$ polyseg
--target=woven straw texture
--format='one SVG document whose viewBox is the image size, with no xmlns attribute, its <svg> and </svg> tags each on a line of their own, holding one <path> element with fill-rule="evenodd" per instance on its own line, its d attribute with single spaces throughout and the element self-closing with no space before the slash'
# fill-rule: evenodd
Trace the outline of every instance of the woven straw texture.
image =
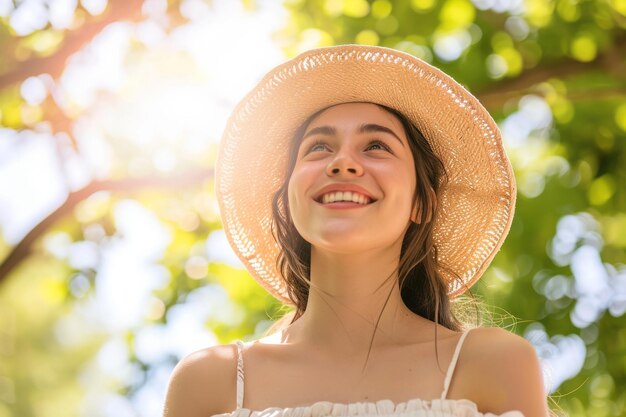
<svg viewBox="0 0 626 417">
<path fill-rule="evenodd" d="M 276 268 L 276 260 L 279 249 L 271 233 L 271 202 L 273 193 L 279 188 L 286 170 L 290 142 L 295 132 L 308 116 L 320 109 L 343 102 L 373 102 L 396 109 L 408 117 L 423 134 L 446 167 L 450 183 L 443 189 L 434 227 L 434 240 L 438 250 L 438 261 L 446 266 L 440 271 L 448 281 L 448 294 L 452 298 L 464 292 L 481 276 L 501 246 L 510 228 L 515 208 L 516 188 L 513 170 L 503 148 L 500 132 L 492 118 L 475 97 L 445 73 L 415 57 L 389 48 L 353 45 L 343 45 L 308 51 L 272 70 L 260 82 L 237 106 L 229 119 L 222 138 L 216 168 L 216 191 L 225 232 L 232 247 L 254 278 L 273 295 L 283 302 L 290 304 L 284 282 Z"/>
</svg>

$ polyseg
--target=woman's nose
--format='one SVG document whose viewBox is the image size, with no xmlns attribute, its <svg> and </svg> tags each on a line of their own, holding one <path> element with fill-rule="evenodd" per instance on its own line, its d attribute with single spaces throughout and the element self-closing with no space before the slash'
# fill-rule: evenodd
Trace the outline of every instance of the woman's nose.
<svg viewBox="0 0 626 417">
<path fill-rule="evenodd" d="M 347 152 L 339 152 L 336 157 L 332 159 L 328 165 L 326 171 L 328 176 L 333 176 L 344 173 L 349 174 L 360 176 L 363 172 L 362 165 L 351 155 Z"/>
</svg>

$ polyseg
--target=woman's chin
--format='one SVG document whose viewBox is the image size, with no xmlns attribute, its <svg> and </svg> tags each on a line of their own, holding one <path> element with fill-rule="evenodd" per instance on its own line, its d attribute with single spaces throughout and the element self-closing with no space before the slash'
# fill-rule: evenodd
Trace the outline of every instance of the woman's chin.
<svg viewBox="0 0 626 417">
<path fill-rule="evenodd" d="M 389 248 L 395 242 L 387 242 L 381 239 L 380 235 L 372 234 L 357 234 L 351 235 L 344 233 L 329 233 L 322 236 L 318 236 L 314 239 L 308 240 L 314 250 L 345 255 L 352 254 L 361 254 L 381 249 Z"/>
</svg>

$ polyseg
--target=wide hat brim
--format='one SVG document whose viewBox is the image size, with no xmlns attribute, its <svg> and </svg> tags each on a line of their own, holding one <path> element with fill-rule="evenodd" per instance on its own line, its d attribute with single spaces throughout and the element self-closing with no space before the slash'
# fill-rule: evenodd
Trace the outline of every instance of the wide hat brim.
<svg viewBox="0 0 626 417">
<path fill-rule="evenodd" d="M 314 112 L 333 105 L 348 102 L 373 102 L 396 109 L 409 118 L 422 133 L 445 166 L 449 181 L 442 189 L 433 234 L 442 274 L 448 283 L 449 298 L 456 297 L 474 284 L 484 272 L 501 246 L 510 228 L 515 209 L 516 187 L 514 174 L 502 144 L 500 131 L 490 115 L 472 94 L 442 71 L 411 55 L 388 48 L 356 45 L 343 45 L 307 51 L 270 71 L 236 107 L 229 119 L 222 137 L 216 165 L 216 192 L 225 233 L 234 251 L 254 278 L 275 297 L 291 305 L 285 283 L 276 267 L 276 260 L 280 250 L 271 233 L 272 215 L 272 196 L 284 181 L 291 141 L 298 127 Z"/>
</svg>

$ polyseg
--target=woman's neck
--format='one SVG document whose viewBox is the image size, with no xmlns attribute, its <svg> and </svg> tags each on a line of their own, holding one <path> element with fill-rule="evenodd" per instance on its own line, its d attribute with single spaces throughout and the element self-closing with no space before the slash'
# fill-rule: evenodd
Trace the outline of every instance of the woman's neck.
<svg viewBox="0 0 626 417">
<path fill-rule="evenodd" d="M 396 268 L 399 257 L 399 248 L 392 248 L 374 253 L 362 252 L 355 254 L 336 254 L 313 249 L 311 256 L 311 284 L 306 310 L 303 315 L 284 332 L 284 341 L 288 343 L 303 343 L 330 354 L 361 355 L 366 352 L 386 345 L 401 343 L 407 340 L 407 329 L 414 335 L 416 330 L 433 323 L 418 316 L 408 309 L 402 301 Z"/>
</svg>

